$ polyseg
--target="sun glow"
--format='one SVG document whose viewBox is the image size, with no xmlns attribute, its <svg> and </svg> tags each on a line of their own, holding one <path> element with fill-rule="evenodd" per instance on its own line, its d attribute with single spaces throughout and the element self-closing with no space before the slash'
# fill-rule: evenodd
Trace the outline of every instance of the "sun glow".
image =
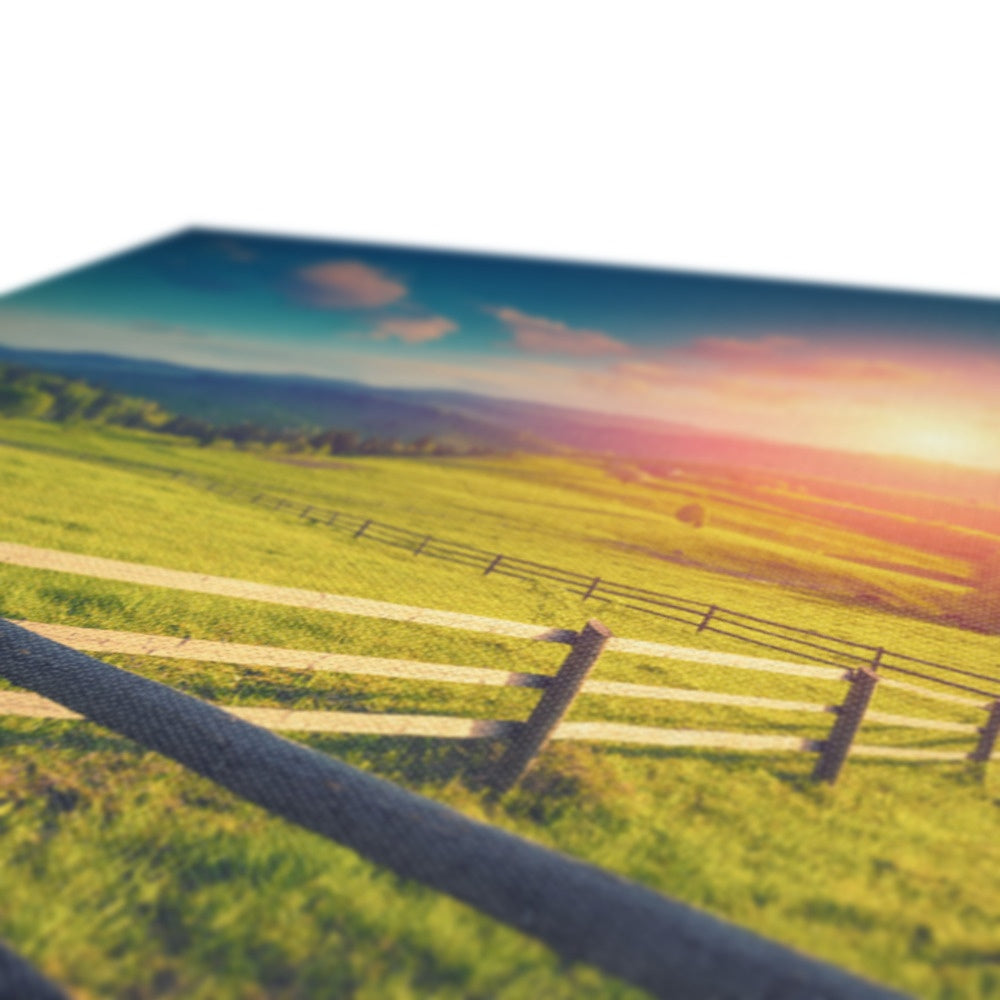
<svg viewBox="0 0 1000 1000">
<path fill-rule="evenodd" d="M 986 465 L 995 465 L 997 461 L 996 441 L 990 441 L 973 426 L 951 420 L 924 420 L 900 425 L 893 429 L 891 440 L 886 442 L 894 452 L 931 461 L 959 464 Z"/>
</svg>

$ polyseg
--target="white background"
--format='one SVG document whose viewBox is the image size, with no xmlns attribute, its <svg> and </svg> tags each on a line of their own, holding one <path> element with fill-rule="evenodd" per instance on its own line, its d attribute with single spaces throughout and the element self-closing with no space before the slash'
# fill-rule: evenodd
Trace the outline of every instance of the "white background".
<svg viewBox="0 0 1000 1000">
<path fill-rule="evenodd" d="M 1000 295 L 1000 156 L 997 149 L 1000 62 L 991 4 L 807 3 L 443 3 L 121 3 L 115 2 L 5 4 L 0 31 L 0 292 L 193 222 L 264 230 L 372 239 Z"/>
</svg>

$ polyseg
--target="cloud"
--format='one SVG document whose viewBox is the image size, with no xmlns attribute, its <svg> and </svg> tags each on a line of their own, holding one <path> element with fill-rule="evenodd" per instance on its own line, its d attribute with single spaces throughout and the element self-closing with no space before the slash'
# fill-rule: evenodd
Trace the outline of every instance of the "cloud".
<svg viewBox="0 0 1000 1000">
<path fill-rule="evenodd" d="M 693 341 L 683 349 L 685 353 L 700 359 L 724 362 L 743 362 L 783 356 L 793 349 L 801 347 L 805 342 L 800 338 L 781 335 L 768 335 L 754 340 L 731 337 L 707 336 Z"/>
<path fill-rule="evenodd" d="M 644 359 L 628 359 L 616 363 L 599 372 L 590 372 L 580 376 L 590 386 L 634 403 L 641 399 L 678 400 L 710 402 L 714 405 L 731 407 L 736 404 L 771 407 L 786 406 L 814 398 L 816 394 L 814 388 L 778 380 L 760 379 L 755 371 L 746 376 L 743 371 L 734 371 L 727 368 L 705 368 L 679 362 L 669 363 Z"/>
<path fill-rule="evenodd" d="M 375 340 L 384 340 L 396 338 L 405 343 L 416 344 L 437 340 L 458 329 L 457 325 L 446 317 L 433 316 L 424 318 L 388 318 L 379 323 L 372 335 Z"/>
<path fill-rule="evenodd" d="M 616 363 L 602 374 L 617 383 L 620 391 L 627 392 L 641 387 L 645 390 L 652 388 L 671 388 L 691 383 L 691 373 L 680 367 L 649 360 L 629 360 Z"/>
<path fill-rule="evenodd" d="M 864 356 L 872 349 L 870 344 L 854 344 L 833 351 L 826 345 L 812 343 L 804 339 L 785 335 L 769 335 L 753 339 L 713 336 L 700 338 L 680 347 L 675 355 L 689 362 L 707 362 L 721 370 L 764 379 L 838 382 L 859 385 L 916 385 L 924 383 L 933 375 L 927 366 L 899 360 L 888 356 Z"/>
<path fill-rule="evenodd" d="M 777 377 L 878 384 L 921 384 L 933 377 L 931 371 L 889 360 L 872 360 L 850 357 L 822 356 L 810 359 L 806 358 L 774 366 L 769 372 Z"/>
<path fill-rule="evenodd" d="M 632 350 L 628 345 L 598 330 L 572 328 L 563 322 L 542 317 L 531 316 L 512 308 L 505 307 L 486 310 L 501 321 L 513 332 L 516 345 L 522 350 L 533 353 L 554 354 L 578 357 L 628 354 Z"/>
<path fill-rule="evenodd" d="M 323 262 L 300 269 L 296 274 L 296 297 L 315 307 L 337 309 L 362 309 L 383 306 L 403 298 L 407 293 L 407 287 L 374 268 L 359 261 L 344 260 Z"/>
<path fill-rule="evenodd" d="M 690 378 L 688 372 L 682 367 L 650 360 L 630 360 L 615 364 L 615 370 L 623 374 L 646 379 L 650 381 L 673 383 Z"/>
</svg>

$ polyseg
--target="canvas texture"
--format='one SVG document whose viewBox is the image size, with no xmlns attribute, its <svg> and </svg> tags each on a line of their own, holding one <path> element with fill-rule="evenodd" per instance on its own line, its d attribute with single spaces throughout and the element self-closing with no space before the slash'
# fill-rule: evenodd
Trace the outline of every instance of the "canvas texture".
<svg viewBox="0 0 1000 1000">
<path fill-rule="evenodd" d="M 580 998 L 999 997 L 1000 799 L 1000 303 L 979 299 L 193 229 L 0 298 L 0 998 Z"/>
</svg>

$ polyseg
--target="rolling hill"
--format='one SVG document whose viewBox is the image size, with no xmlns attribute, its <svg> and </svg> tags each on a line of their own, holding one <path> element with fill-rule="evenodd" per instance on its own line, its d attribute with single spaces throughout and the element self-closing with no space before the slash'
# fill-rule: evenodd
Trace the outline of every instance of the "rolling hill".
<svg viewBox="0 0 1000 1000">
<path fill-rule="evenodd" d="M 696 465 L 700 473 L 713 470 L 731 480 L 734 470 L 748 470 L 790 480 L 799 486 L 838 483 L 867 488 L 864 505 L 896 512 L 900 492 L 924 497 L 922 517 L 943 499 L 954 505 L 996 505 L 1000 494 L 1000 473 L 905 457 L 837 451 L 708 431 L 676 421 L 664 421 L 450 391 L 376 387 L 356 382 L 298 375 L 243 373 L 189 367 L 156 361 L 98 354 L 0 348 L 0 360 L 87 380 L 117 392 L 152 400 L 171 412 L 217 424 L 252 422 L 278 430 L 335 426 L 360 433 L 411 441 L 427 436 L 456 445 L 499 451 L 576 452 L 608 454 L 641 462 L 654 474 L 663 475 L 676 466 Z M 980 516 L 968 517 L 956 507 L 946 516 L 968 526 L 983 527 Z"/>
</svg>

